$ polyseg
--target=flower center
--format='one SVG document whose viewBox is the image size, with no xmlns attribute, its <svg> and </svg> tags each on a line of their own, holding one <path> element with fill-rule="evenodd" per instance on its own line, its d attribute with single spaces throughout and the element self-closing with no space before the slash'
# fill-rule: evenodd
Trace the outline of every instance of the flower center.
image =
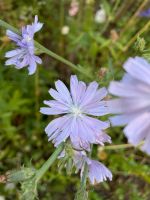
<svg viewBox="0 0 150 200">
<path fill-rule="evenodd" d="M 82 114 L 82 112 L 80 108 L 76 106 L 73 106 L 71 109 L 71 111 L 74 116 L 80 116 L 78 115 Z"/>
<path fill-rule="evenodd" d="M 26 39 L 27 42 L 29 42 L 33 39 L 29 36 L 27 36 Z"/>
</svg>

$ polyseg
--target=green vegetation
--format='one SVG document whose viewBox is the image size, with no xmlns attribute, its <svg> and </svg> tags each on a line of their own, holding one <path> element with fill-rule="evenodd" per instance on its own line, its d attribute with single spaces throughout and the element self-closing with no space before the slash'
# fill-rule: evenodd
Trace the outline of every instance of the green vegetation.
<svg viewBox="0 0 150 200">
<path fill-rule="evenodd" d="M 0 7 L 1 19 L 7 22 L 18 29 L 24 25 L 32 22 L 35 14 L 39 15 L 39 21 L 44 23 L 43 29 L 37 34 L 36 39 L 39 43 L 75 64 L 80 70 L 78 71 L 51 57 L 45 54 L 40 54 L 43 61 L 34 75 L 28 76 L 27 69 L 17 70 L 13 66 L 9 67 L 5 66 L 4 54 L 14 46 L 5 35 L 5 29 L 0 27 L 0 90 L 0 175 L 13 169 L 22 169 L 22 167 L 34 167 L 38 169 L 51 154 L 54 150 L 53 145 L 47 141 L 47 137 L 44 131 L 45 126 L 54 118 L 42 116 L 39 111 L 44 99 L 49 99 L 48 91 L 50 87 L 54 87 L 54 82 L 58 79 L 62 79 L 67 85 L 71 74 L 77 74 L 80 79 L 87 82 L 95 80 L 102 86 L 108 86 L 109 82 L 114 79 L 120 79 L 124 71 L 122 66 L 128 57 L 137 55 L 145 57 L 150 60 L 150 18 L 144 18 L 139 16 L 140 11 L 144 10 L 150 6 L 147 0 L 82 0 L 78 0 L 79 4 L 79 10 L 76 16 L 69 16 L 68 12 L 71 0 L 62 0 L 58 1 L 54 0 L 0 0 Z M 89 195 L 89 200 L 150 200 L 150 158 L 139 150 L 132 147 L 128 148 L 104 149 L 100 151 L 94 147 L 93 157 L 103 161 L 113 173 L 113 181 L 93 186 L 88 185 Z M 56 167 L 58 163 L 55 163 L 45 175 L 38 186 L 39 200 L 70 200 L 74 199 L 75 192 L 79 184 L 79 175 L 67 175 L 64 169 L 60 174 Z M 19 199 L 20 193 L 20 184 L 0 184 L 0 199 L 10 200 Z M 110 128 L 108 132 L 112 138 L 113 145 L 125 144 L 127 141 L 123 133 L 121 128 Z M 102 23 L 95 22 L 95 13 L 100 7 L 101 4 L 106 13 L 106 20 Z M 66 34 L 62 34 L 62 28 L 67 25 L 70 31 Z M 85 73 L 89 75 L 85 77 Z"/>
</svg>

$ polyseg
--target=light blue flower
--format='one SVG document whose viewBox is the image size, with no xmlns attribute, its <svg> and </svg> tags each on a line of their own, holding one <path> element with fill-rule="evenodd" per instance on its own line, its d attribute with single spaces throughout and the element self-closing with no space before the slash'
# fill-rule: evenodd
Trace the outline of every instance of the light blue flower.
<svg viewBox="0 0 150 200">
<path fill-rule="evenodd" d="M 148 9 L 141 12 L 140 15 L 140 16 L 149 18 L 150 16 L 150 8 L 148 8 Z"/>
<path fill-rule="evenodd" d="M 41 108 L 40 112 L 47 115 L 56 115 L 60 114 L 64 116 L 62 116 L 53 120 L 53 121 L 49 123 L 45 130 L 48 136 L 50 142 L 51 139 L 56 146 L 67 139 L 70 138 L 72 145 L 76 148 L 82 148 L 90 151 L 90 144 L 99 144 L 103 145 L 106 142 L 111 142 L 110 138 L 107 134 L 102 131 L 110 126 L 108 121 L 104 122 L 97 119 L 91 116 L 102 116 L 108 113 L 106 102 L 101 100 L 108 94 L 105 88 L 98 89 L 98 83 L 94 82 L 90 83 L 87 87 L 84 82 L 78 80 L 76 76 L 71 76 L 70 83 L 70 93 L 69 91 L 63 82 L 59 80 L 55 82 L 56 90 L 52 89 L 49 90 L 50 95 L 56 100 L 44 101 L 44 103 L 50 107 L 45 107 Z"/>
<path fill-rule="evenodd" d="M 90 181 L 91 184 L 97 184 L 101 182 L 108 180 L 106 179 L 112 180 L 112 174 L 108 168 L 100 162 L 91 159 L 87 157 L 85 152 L 83 151 L 74 151 L 74 164 L 76 167 L 78 171 L 79 169 L 81 173 L 80 174 L 82 179 L 84 168 L 85 168 L 85 164 L 87 164 L 88 172 L 88 177 Z"/>
<path fill-rule="evenodd" d="M 6 58 L 9 58 L 6 62 L 5 64 L 8 65 L 16 65 L 14 66 L 18 69 L 20 69 L 24 67 L 28 67 L 29 75 L 31 75 L 36 72 L 37 63 L 41 65 L 42 61 L 39 57 L 35 55 L 34 38 L 34 34 L 42 28 L 43 24 L 38 22 L 38 18 L 39 17 L 35 16 L 35 20 L 33 24 L 32 22 L 32 25 L 27 25 L 26 27 L 22 27 L 21 35 L 19 35 L 9 30 L 6 31 L 7 36 L 13 41 L 15 42 L 18 47 L 17 49 L 10 51 L 8 51 L 5 55 Z"/>
<path fill-rule="evenodd" d="M 109 92 L 114 95 L 119 97 L 119 98 L 109 101 L 108 104 L 109 109 L 110 113 L 119 114 L 110 118 L 110 119 L 113 126 L 126 125 L 124 132 L 127 137 L 129 142 L 136 146 L 143 140 L 144 144 L 141 149 L 149 154 L 150 154 L 150 65 L 144 58 L 138 57 L 133 58 L 129 58 L 125 64 L 124 63 L 124 68 L 127 72 L 121 81 L 112 81 L 109 87 Z"/>
<path fill-rule="evenodd" d="M 96 161 L 97 160 L 93 160 L 89 158 L 88 158 L 85 151 L 80 151 L 74 150 L 70 153 L 72 154 L 73 166 L 76 168 L 76 172 L 77 174 L 80 170 L 80 175 L 81 179 L 82 179 L 85 168 L 85 163 L 87 166 L 87 176 L 89 179 L 91 184 L 97 184 L 101 182 L 108 180 L 106 179 L 112 180 L 112 174 L 108 168 L 100 162 Z M 65 150 L 64 149 L 58 157 L 60 159 L 64 159 L 67 154 Z M 67 164 L 64 165 L 67 166 Z"/>
</svg>

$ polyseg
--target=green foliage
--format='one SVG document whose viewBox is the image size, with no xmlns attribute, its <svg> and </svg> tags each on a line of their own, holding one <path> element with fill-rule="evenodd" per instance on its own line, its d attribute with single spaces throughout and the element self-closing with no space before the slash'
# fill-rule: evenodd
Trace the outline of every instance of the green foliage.
<svg viewBox="0 0 150 200">
<path fill-rule="evenodd" d="M 33 200 L 37 198 L 37 186 L 34 178 L 30 178 L 32 179 L 29 179 L 25 181 L 24 180 L 21 184 L 21 189 L 20 198 L 18 199 L 23 200 L 28 200 L 26 199 L 31 200 Z"/>
<path fill-rule="evenodd" d="M 86 188 L 80 186 L 77 191 L 75 195 L 75 200 L 84 200 L 82 199 L 87 200 L 88 200 L 88 191 L 87 193 Z"/>
<path fill-rule="evenodd" d="M 85 72 L 91 75 L 93 79 L 99 82 L 101 86 L 108 86 L 109 82 L 114 79 L 121 79 L 123 72 L 122 65 L 129 56 L 141 55 L 150 60 L 150 46 L 149 27 L 141 32 L 149 20 L 134 15 L 145 1 L 141 0 L 123 0 L 94 0 L 78 0 L 80 7 L 78 14 L 74 18 L 67 15 L 71 0 L 63 0 L 59 1 L 47 0 L 0 0 L 0 8 L 1 18 L 14 26 L 18 28 L 32 21 L 35 14 L 39 16 L 40 21 L 44 22 L 44 26 L 36 39 L 38 41 L 46 47 L 69 60 Z M 0 52 L 1 56 L 0 69 L 0 164 L 0 173 L 2 174 L 12 169 L 20 169 L 21 165 L 29 166 L 33 165 L 38 169 L 54 150 L 53 146 L 48 142 L 44 129 L 52 117 L 47 118 L 39 113 L 39 109 L 43 104 L 43 99 L 49 99 L 48 89 L 54 86 L 54 81 L 61 78 L 68 86 L 70 74 L 77 74 L 80 79 L 88 82 L 89 78 L 78 72 L 44 54 L 40 55 L 43 61 L 42 65 L 38 67 L 36 74 L 32 76 L 28 76 L 26 69 L 18 70 L 13 67 L 6 67 L 4 56 L 6 51 L 12 49 L 12 45 L 5 35 L 5 31 L 0 28 Z M 105 150 L 105 158 L 99 157 L 113 172 L 113 181 L 97 185 L 93 187 L 88 186 L 89 200 L 146 200 L 150 199 L 150 195 L 149 186 L 150 182 L 149 157 L 135 148 L 129 148 L 131 149 Z M 57 162 L 46 174 L 39 186 L 39 199 L 44 200 L 73 200 L 79 179 L 78 175 L 67 176 L 65 170 L 58 174 Z M 32 179 L 23 182 L 21 186 L 23 192 L 20 197 L 19 191 L 20 185 L 13 185 L 14 189 L 10 189 L 7 185 L 0 185 L 0 195 L 5 197 L 6 200 L 19 199 L 33 199 L 37 195 L 35 181 Z M 112 138 L 113 144 L 118 144 L 127 143 L 120 128 L 111 128 L 108 131 Z M 100 3 L 106 12 L 106 22 L 99 24 L 94 21 L 95 12 L 100 8 Z M 61 33 L 63 25 L 69 26 L 70 31 L 66 36 Z M 97 157 L 97 149 L 94 149 L 93 156 Z M 150 5 L 145 4 L 144 9 Z"/>
</svg>

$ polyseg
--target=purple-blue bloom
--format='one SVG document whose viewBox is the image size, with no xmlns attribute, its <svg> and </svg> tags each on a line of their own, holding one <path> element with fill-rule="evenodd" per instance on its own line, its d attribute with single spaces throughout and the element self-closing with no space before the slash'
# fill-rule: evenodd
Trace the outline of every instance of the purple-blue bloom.
<svg viewBox="0 0 150 200">
<path fill-rule="evenodd" d="M 85 155 L 87 154 L 83 151 L 74 151 L 74 164 L 78 170 L 76 171 L 81 170 L 81 172 L 80 174 L 82 178 L 83 174 L 83 173 L 85 166 L 86 163 L 88 167 L 88 177 L 90 181 L 91 185 L 92 183 L 93 185 L 107 180 L 107 179 L 112 180 L 112 174 L 108 168 L 100 162 L 96 161 L 97 160 L 92 160 Z"/>
<path fill-rule="evenodd" d="M 150 8 L 148 8 L 148 9 L 141 12 L 140 15 L 140 16 L 145 17 L 150 17 Z"/>
<path fill-rule="evenodd" d="M 16 43 L 17 47 L 17 49 L 10 51 L 8 51 L 5 55 L 6 58 L 10 58 L 6 61 L 5 65 L 15 65 L 15 68 L 20 69 L 24 67 L 28 67 L 29 75 L 31 75 L 36 72 L 37 63 L 41 65 L 42 61 L 39 57 L 35 55 L 34 38 L 34 34 L 42 28 L 43 24 L 38 22 L 38 18 L 39 17 L 35 16 L 35 20 L 33 24 L 32 22 L 32 25 L 27 25 L 26 27 L 22 27 L 21 35 L 19 35 L 9 30 L 6 31 L 7 36 L 13 41 Z"/>
<path fill-rule="evenodd" d="M 45 130 L 47 134 L 49 139 L 57 146 L 62 142 L 70 138 L 72 144 L 75 148 L 80 149 L 90 150 L 90 144 L 99 144 L 103 145 L 106 142 L 111 142 L 110 138 L 103 130 L 109 127 L 109 122 L 104 122 L 97 119 L 91 116 L 102 116 L 108 113 L 108 109 L 105 101 L 101 101 L 107 94 L 106 88 L 98 88 L 98 82 L 91 82 L 88 86 L 83 82 L 78 80 L 76 76 L 71 76 L 70 83 L 70 92 L 67 88 L 63 82 L 59 80 L 55 82 L 56 90 L 52 89 L 49 90 L 50 95 L 56 100 L 43 101 L 43 102 L 50 107 L 45 107 L 41 108 L 40 112 L 47 115 L 56 115 L 60 114 L 64 116 L 62 116 L 53 120 L 53 121 L 49 123 Z"/>
<path fill-rule="evenodd" d="M 150 65 L 144 58 L 138 57 L 133 58 L 129 58 L 125 64 L 124 63 L 124 68 L 126 72 L 122 80 L 118 82 L 119 81 L 112 81 L 109 87 L 109 92 L 114 95 L 120 97 L 109 102 L 108 103 L 110 113 L 118 114 L 118 115 L 111 117 L 110 120 L 113 126 L 126 125 L 124 132 L 129 142 L 136 146 L 142 141 L 145 143 L 142 146 L 142 150 L 150 154 Z"/>
</svg>

